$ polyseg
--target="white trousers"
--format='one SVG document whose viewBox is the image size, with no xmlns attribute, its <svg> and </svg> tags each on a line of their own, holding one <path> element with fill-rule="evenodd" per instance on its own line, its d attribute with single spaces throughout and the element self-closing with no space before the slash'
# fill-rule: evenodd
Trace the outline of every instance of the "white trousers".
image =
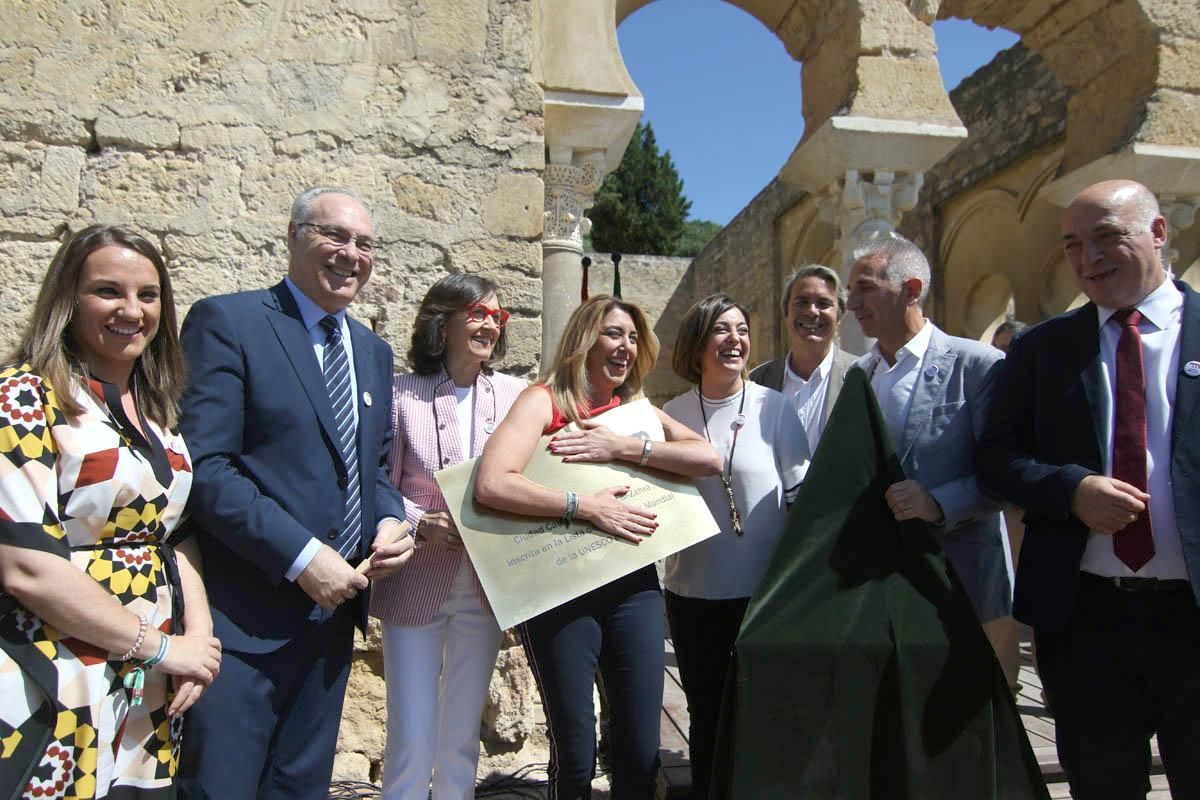
<svg viewBox="0 0 1200 800">
<path fill-rule="evenodd" d="M 484 609 L 472 584 L 468 558 L 463 557 L 448 596 L 430 623 L 416 627 L 383 624 L 383 649 L 387 695 L 387 739 L 383 770 L 383 800 L 427 800 L 432 778 L 433 800 L 471 800 L 474 796 L 482 711 L 502 635 L 494 617 Z"/>
</svg>

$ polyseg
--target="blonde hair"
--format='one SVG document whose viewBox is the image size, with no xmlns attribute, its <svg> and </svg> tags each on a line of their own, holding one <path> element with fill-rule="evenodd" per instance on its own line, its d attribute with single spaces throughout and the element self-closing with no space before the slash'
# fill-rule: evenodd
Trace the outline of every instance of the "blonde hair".
<svg viewBox="0 0 1200 800">
<path fill-rule="evenodd" d="M 139 405 L 148 418 L 163 428 L 172 429 L 178 421 L 179 405 L 186 378 L 185 360 L 179 340 L 174 300 L 168 271 L 158 249 L 147 239 L 129 228 L 110 225 L 92 225 L 77 232 L 62 245 L 53 258 L 41 285 L 30 320 L 16 348 L 6 361 L 11 364 L 27 363 L 56 390 L 61 408 L 69 416 L 80 415 L 84 409 L 74 397 L 78 371 L 87 364 L 82 354 L 76 351 L 71 325 L 76 307 L 76 297 L 85 260 L 94 252 L 106 246 L 120 247 L 142 255 L 154 265 L 159 282 L 161 310 L 158 331 L 134 364 L 133 375 L 136 382 Z"/>
<path fill-rule="evenodd" d="M 620 310 L 628 314 L 633 321 L 638 338 L 637 354 L 624 382 L 615 392 L 624 403 L 640 394 L 643 381 L 654 365 L 659 351 L 659 343 L 642 310 L 636 305 L 608 295 L 596 295 L 578 306 L 568 320 L 559 342 L 554 361 L 543 380 L 550 391 L 553 404 L 569 422 L 579 422 L 583 417 L 592 388 L 587 373 L 587 356 L 599 339 L 604 317 L 613 310 Z"/>
</svg>

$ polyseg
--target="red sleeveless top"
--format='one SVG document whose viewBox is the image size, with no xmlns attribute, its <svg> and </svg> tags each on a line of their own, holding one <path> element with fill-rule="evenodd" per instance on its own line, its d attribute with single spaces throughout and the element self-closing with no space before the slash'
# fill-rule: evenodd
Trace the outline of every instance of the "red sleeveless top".
<svg viewBox="0 0 1200 800">
<path fill-rule="evenodd" d="M 552 405 L 552 419 L 550 423 L 543 431 L 544 436 L 558 431 L 568 423 L 567 419 L 553 403 L 553 395 L 551 395 Z M 585 419 L 595 416 L 620 405 L 622 399 L 615 394 L 609 402 L 597 408 L 583 409 Z M 541 388 L 550 394 L 550 388 L 544 384 L 536 384 Z"/>
</svg>

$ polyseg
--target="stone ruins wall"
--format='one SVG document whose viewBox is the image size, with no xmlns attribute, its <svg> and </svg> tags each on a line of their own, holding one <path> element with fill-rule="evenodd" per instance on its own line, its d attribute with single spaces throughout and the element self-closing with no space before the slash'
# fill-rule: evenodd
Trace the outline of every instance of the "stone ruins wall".
<svg viewBox="0 0 1200 800">
<path fill-rule="evenodd" d="M 30 0 L 5 3 L 0 47 L 0 276 L 0 350 L 8 351 L 18 337 L 47 266 L 63 235 L 93 222 L 128 223 L 148 234 L 166 254 L 182 312 L 203 295 L 271 285 L 286 272 L 285 230 L 290 203 L 296 192 L 314 183 L 352 186 L 372 205 L 383 247 L 372 278 L 353 310 L 391 343 L 402 362 L 416 306 L 430 284 L 449 271 L 483 271 L 499 279 L 505 304 L 513 313 L 507 370 L 520 374 L 536 372 L 540 352 L 543 94 L 532 76 L 532 7 L 528 0 L 343 0 L 336 4 L 264 0 L 124 3 L 117 0 Z M 377 635 L 359 644 L 342 731 L 339 775 L 377 779 L 384 740 L 384 691 Z M 539 761 L 534 690 L 521 652 L 509 642 L 502 653 L 487 712 L 484 768 L 501 765 L 524 746 Z"/>
<path fill-rule="evenodd" d="M 777 229 L 778 219 L 783 212 L 799 203 L 807 195 L 801 190 L 775 178 L 693 259 L 691 285 L 687 287 L 687 296 L 679 302 L 684 312 L 692 303 L 716 291 L 725 291 L 751 312 L 751 363 L 757 364 L 775 357 L 784 347 L 777 299 L 783 280 L 787 274 Z M 669 336 L 674 341 L 674 331 Z"/>
<path fill-rule="evenodd" d="M 385 250 L 355 311 L 403 353 L 416 304 L 432 281 L 451 270 L 485 271 L 499 276 L 513 319 L 509 365 L 519 373 L 535 369 L 540 340 L 543 135 L 542 92 L 531 76 L 533 20 L 528 0 L 345 0 L 336 5 L 256 0 L 238 2 L 124 3 L 113 0 L 36 0 L 6 4 L 0 43 L 0 217 L 0 275 L 5 279 L 0 347 L 11 347 L 61 235 L 95 221 L 130 223 L 148 233 L 167 254 L 182 308 L 206 294 L 270 285 L 286 270 L 284 234 L 291 197 L 310 184 L 340 184 L 356 188 L 373 208 Z"/>
</svg>

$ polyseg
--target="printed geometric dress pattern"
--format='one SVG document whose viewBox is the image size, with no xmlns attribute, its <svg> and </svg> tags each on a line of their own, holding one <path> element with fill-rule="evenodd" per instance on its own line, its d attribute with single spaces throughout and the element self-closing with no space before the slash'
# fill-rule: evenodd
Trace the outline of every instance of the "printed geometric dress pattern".
<svg viewBox="0 0 1200 800">
<path fill-rule="evenodd" d="M 114 387 L 91 379 L 75 395 L 85 412 L 71 419 L 61 412 L 54 389 L 25 365 L 0 371 L 0 543 L 57 554 L 93 579 L 131 611 L 145 613 L 150 625 L 165 633 L 175 632 L 174 557 L 164 546 L 181 521 L 192 479 L 190 460 L 182 438 L 143 420 L 145 440 L 126 420 Z M 112 653 L 61 633 L 0 590 L 0 798 L 173 798 L 172 783 L 178 761 L 181 721 L 166 714 L 172 692 L 167 676 L 157 668 L 146 673 L 144 703 L 133 708 L 122 682 L 131 665 Z"/>
</svg>

